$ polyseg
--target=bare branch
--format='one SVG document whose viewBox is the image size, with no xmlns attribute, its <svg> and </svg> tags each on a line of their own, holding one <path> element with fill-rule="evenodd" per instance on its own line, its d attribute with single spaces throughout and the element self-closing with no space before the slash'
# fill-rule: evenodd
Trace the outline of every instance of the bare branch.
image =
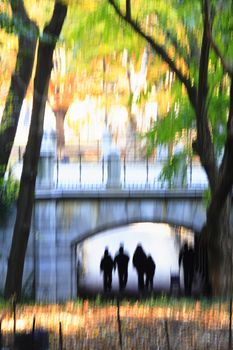
<svg viewBox="0 0 233 350">
<path fill-rule="evenodd" d="M 213 49 L 216 55 L 220 60 L 224 71 L 230 75 L 232 78 L 233 74 L 233 67 L 228 64 L 225 59 L 220 49 L 213 38 L 211 24 L 209 20 L 207 23 L 207 30 L 208 38 L 210 42 L 211 46 Z M 209 2 L 210 1 L 206 0 L 207 6 L 209 6 Z"/>
<path fill-rule="evenodd" d="M 206 109 L 205 111 L 206 104 L 206 100 L 208 92 L 208 70 L 209 60 L 210 42 L 208 36 L 208 32 L 210 27 L 209 18 L 209 12 L 208 1 L 204 0 L 203 9 L 203 28 L 204 26 L 202 39 L 201 52 L 199 66 L 199 72 L 198 95 L 198 116 L 201 120 L 202 119 L 207 116 L 206 115 Z"/>
<path fill-rule="evenodd" d="M 218 172 L 215 157 L 213 144 L 210 130 L 208 120 L 208 115 L 207 110 L 208 106 L 207 102 L 208 88 L 208 68 L 209 62 L 210 42 L 208 38 L 208 29 L 210 25 L 209 22 L 209 5 L 207 0 L 203 0 L 203 32 L 202 39 L 200 60 L 199 65 L 199 79 L 198 86 L 197 107 L 196 115 L 197 125 L 197 142 L 196 144 L 198 153 L 200 157 L 201 162 L 207 174 L 207 175 L 212 192 L 216 185 L 216 181 Z"/>
<path fill-rule="evenodd" d="M 211 45 L 215 53 L 219 58 L 221 62 L 223 68 L 225 72 L 229 74 L 232 78 L 233 76 L 233 67 L 232 67 L 228 64 L 223 56 L 223 55 L 220 50 L 213 38 L 211 32 L 209 33 L 210 37 L 209 36 L 211 44 Z"/>
<path fill-rule="evenodd" d="M 196 109 L 196 103 L 197 93 L 196 89 L 191 82 L 191 80 L 183 74 L 181 70 L 176 66 L 175 62 L 171 59 L 166 51 L 162 46 L 155 42 L 153 38 L 145 33 L 143 31 L 140 27 L 140 26 L 136 21 L 131 18 L 130 19 L 125 15 L 123 13 L 119 7 L 114 0 L 108 0 L 109 4 L 113 7 L 115 11 L 119 16 L 122 19 L 130 25 L 135 31 L 135 32 L 148 42 L 153 50 L 167 63 L 170 68 L 176 75 L 182 84 L 183 83 L 186 88 L 190 101 L 194 109 Z"/>
<path fill-rule="evenodd" d="M 190 68 L 190 64 L 188 56 L 184 57 L 184 51 L 177 40 L 175 36 L 171 31 L 166 31 L 164 28 L 164 32 L 166 36 L 167 40 L 169 40 L 174 47 L 177 53 L 182 57 L 184 61 L 188 68 L 189 66 Z"/>
</svg>

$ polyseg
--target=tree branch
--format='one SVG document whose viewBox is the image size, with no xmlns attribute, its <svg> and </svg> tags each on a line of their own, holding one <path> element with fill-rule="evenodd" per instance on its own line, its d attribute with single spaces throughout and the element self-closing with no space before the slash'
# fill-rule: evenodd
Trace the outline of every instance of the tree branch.
<svg viewBox="0 0 233 350">
<path fill-rule="evenodd" d="M 208 1 L 204 0 L 203 11 L 203 15 L 204 21 L 203 25 L 204 27 L 202 40 L 201 51 L 199 66 L 199 71 L 198 94 L 198 116 L 200 120 L 201 123 L 207 117 L 206 104 L 206 100 L 208 92 L 208 71 L 209 59 L 210 43 L 208 39 L 209 23 L 209 14 Z"/>
<path fill-rule="evenodd" d="M 188 67 L 189 65 L 187 60 L 188 59 L 183 57 L 184 55 L 184 53 L 181 46 L 179 44 L 175 36 L 171 31 L 167 31 L 166 29 L 163 29 L 167 39 L 170 40 L 171 43 L 174 47 L 178 53 L 183 58 L 185 63 L 186 63 Z"/>
<path fill-rule="evenodd" d="M 170 68 L 176 75 L 182 84 L 183 83 L 186 88 L 191 104 L 196 111 L 196 103 L 197 93 L 196 89 L 192 84 L 189 78 L 184 75 L 180 69 L 176 66 L 175 62 L 171 59 L 166 51 L 162 46 L 155 42 L 153 38 L 142 31 L 139 24 L 134 20 L 131 17 L 130 19 L 125 15 L 123 13 L 117 4 L 116 4 L 115 0 L 108 0 L 109 4 L 113 7 L 118 16 L 130 25 L 135 31 L 135 32 L 148 42 L 154 51 L 167 63 Z"/>
<path fill-rule="evenodd" d="M 224 153 L 220 168 L 220 186 L 229 190 L 230 190 L 233 184 L 233 166 L 232 162 L 233 148 L 233 77 L 231 78 L 230 95 L 230 105 L 228 118 L 227 127 L 227 136 L 224 149 Z"/>
<path fill-rule="evenodd" d="M 208 0 L 203 0 L 203 31 L 199 69 L 198 95 L 197 98 L 197 111 L 196 115 L 197 123 L 197 150 L 201 160 L 201 162 L 207 174 L 207 175 L 212 193 L 215 188 L 216 184 L 218 171 L 217 168 L 214 151 L 214 147 L 209 126 L 207 115 L 207 109 L 208 81 L 208 68 L 209 62 L 210 42 L 208 38 L 208 31 L 211 26 L 209 22 L 209 11 Z"/>
<path fill-rule="evenodd" d="M 216 55 L 220 60 L 224 71 L 230 75 L 232 78 L 233 74 L 233 67 L 228 64 L 223 56 L 220 49 L 217 45 L 213 38 L 212 31 L 212 30 L 209 20 L 207 23 L 207 32 L 208 38 L 210 42 L 211 46 L 213 49 Z M 207 6 L 209 6 L 209 0 L 206 0 Z"/>
<path fill-rule="evenodd" d="M 194 36 L 192 39 L 192 43 L 193 45 L 190 44 L 190 49 L 192 54 L 193 52 L 193 55 L 188 54 L 186 49 L 186 52 L 184 52 L 184 50 L 180 45 L 178 41 L 174 31 L 167 30 L 165 21 L 163 21 L 158 11 L 155 11 L 155 13 L 158 19 L 161 24 L 161 26 L 166 37 L 169 40 L 176 50 L 176 51 L 182 58 L 187 66 L 188 67 L 190 67 L 190 56 L 196 56 L 193 51 L 197 52 L 197 50 L 196 45 L 194 41 Z M 195 49 L 193 47 L 194 45 Z"/>
<path fill-rule="evenodd" d="M 152 37 L 144 33 L 137 22 L 131 18 L 129 21 L 114 0 L 108 0 L 109 4 L 113 7 L 118 16 L 130 25 L 138 35 L 145 39 L 159 56 L 167 63 L 170 68 L 176 75 L 180 82 L 184 84 L 191 104 L 195 110 L 197 122 L 197 136 L 196 149 L 200 157 L 202 165 L 206 172 L 212 190 L 215 188 L 218 171 L 217 169 L 214 152 L 214 148 L 209 127 L 207 116 L 207 106 L 206 102 L 208 91 L 208 68 L 210 44 L 207 34 L 207 24 L 209 24 L 209 9 L 207 0 L 203 0 L 203 5 L 204 28 L 202 42 L 201 53 L 199 65 L 199 78 L 198 91 L 192 84 L 189 78 L 184 75 L 179 69 L 163 47 L 154 41 Z"/>
<path fill-rule="evenodd" d="M 233 74 L 233 67 L 232 67 L 228 64 L 223 56 L 223 55 L 220 50 L 213 38 L 211 31 L 208 32 L 208 33 L 211 45 L 216 55 L 220 60 L 224 71 L 230 75 L 232 78 Z"/>
<path fill-rule="evenodd" d="M 129 21 L 131 18 L 131 0 L 126 0 L 126 17 Z"/>
</svg>

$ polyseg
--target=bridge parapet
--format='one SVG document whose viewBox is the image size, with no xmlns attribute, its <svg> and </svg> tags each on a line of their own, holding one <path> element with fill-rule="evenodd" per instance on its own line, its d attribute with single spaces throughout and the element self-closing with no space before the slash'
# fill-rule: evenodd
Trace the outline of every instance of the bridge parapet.
<svg viewBox="0 0 233 350">
<path fill-rule="evenodd" d="M 181 198 L 179 199 L 190 198 L 203 199 L 205 187 L 194 188 L 178 189 L 166 189 L 156 188 L 148 186 L 137 186 L 107 189 L 101 186 L 99 187 L 89 186 L 71 187 L 67 186 L 66 188 L 46 189 L 37 189 L 36 194 L 36 199 L 43 199 L 74 198 L 88 198 L 86 199 L 95 198 L 160 198 Z"/>
</svg>

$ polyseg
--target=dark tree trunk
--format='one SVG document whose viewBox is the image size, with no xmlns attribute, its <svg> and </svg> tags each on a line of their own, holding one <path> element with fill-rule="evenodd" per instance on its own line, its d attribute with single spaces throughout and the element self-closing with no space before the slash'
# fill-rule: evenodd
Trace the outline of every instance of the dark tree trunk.
<svg viewBox="0 0 233 350">
<path fill-rule="evenodd" d="M 231 195 L 229 195 L 225 205 L 219 214 L 217 211 L 215 217 L 213 217 L 215 211 L 212 212 L 211 215 L 207 215 L 207 222 L 206 226 L 203 230 L 203 235 L 206 242 L 208 255 L 209 276 L 209 280 L 212 290 L 213 295 L 220 296 L 228 296 L 232 295 L 232 262 L 233 264 L 232 256 L 233 248 L 232 233 L 230 225 L 231 196 Z"/>
<path fill-rule="evenodd" d="M 28 140 L 25 153 L 19 193 L 17 204 L 17 212 L 8 264 L 7 277 L 5 287 L 4 296 L 7 300 L 14 294 L 18 301 L 21 296 L 22 280 L 25 256 L 30 230 L 32 212 L 34 201 L 35 186 L 40 149 L 42 139 L 45 107 L 47 99 L 49 81 L 53 63 L 52 59 L 55 46 L 60 34 L 67 12 L 67 6 L 58 0 L 56 1 L 52 17 L 49 24 L 45 27 L 42 38 L 40 39 L 38 51 L 36 72 L 34 82 L 34 90 L 33 105 L 31 121 Z"/>
<path fill-rule="evenodd" d="M 16 132 L 21 108 L 24 100 L 31 77 L 34 62 L 37 39 L 39 31 L 35 23 L 30 20 L 27 15 L 22 0 L 10 0 L 11 6 L 14 17 L 22 20 L 23 25 L 28 27 L 29 35 L 23 33 L 19 33 L 18 38 L 18 51 L 15 69 L 12 75 L 10 86 L 1 122 L 0 137 L 0 178 L 4 176 L 7 167 Z"/>
<path fill-rule="evenodd" d="M 212 196 L 210 204 L 207 211 L 206 235 L 209 261 L 209 271 L 210 279 L 213 289 L 213 294 L 218 295 L 231 296 L 233 289 L 233 232 L 231 220 L 232 193 L 233 171 L 233 165 L 232 161 L 233 157 L 233 78 L 232 76 L 231 81 L 229 103 L 229 113 L 227 127 L 227 138 L 225 143 L 224 154 L 219 170 L 219 175 L 217 179 L 215 188 L 212 191 Z"/>
</svg>

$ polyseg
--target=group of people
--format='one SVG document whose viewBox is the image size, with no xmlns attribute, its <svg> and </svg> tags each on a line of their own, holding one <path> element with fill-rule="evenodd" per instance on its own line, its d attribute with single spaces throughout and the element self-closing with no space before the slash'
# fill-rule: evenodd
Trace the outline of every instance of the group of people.
<svg viewBox="0 0 233 350">
<path fill-rule="evenodd" d="M 129 256 L 124 250 L 123 244 L 121 244 L 119 250 L 114 259 L 111 256 L 107 248 L 105 248 L 104 255 L 101 260 L 100 265 L 100 269 L 103 274 L 103 283 L 104 291 L 107 292 L 111 291 L 112 287 L 112 274 L 113 270 L 118 270 L 119 283 L 119 289 L 120 291 L 124 290 L 127 284 L 128 278 L 128 270 Z M 133 265 L 137 272 L 138 278 L 138 287 L 139 291 L 143 291 L 146 287 L 147 290 L 153 290 L 153 282 L 155 271 L 156 266 L 153 258 L 149 255 L 147 256 L 142 247 L 141 244 L 138 244 L 134 253 L 132 261 Z"/>
<path fill-rule="evenodd" d="M 113 259 L 109 252 L 108 248 L 105 248 L 104 255 L 101 260 L 100 265 L 100 269 L 103 274 L 103 287 L 105 292 L 110 292 L 112 288 L 112 274 L 117 268 L 119 281 L 119 290 L 121 291 L 125 289 L 128 281 L 128 273 L 129 255 L 124 250 L 123 244 L 121 244 L 119 250 Z M 153 291 L 153 282 L 156 266 L 156 265 L 151 255 L 147 255 L 143 249 L 141 244 L 138 244 L 134 252 L 132 260 L 133 266 L 136 270 L 138 278 L 138 289 L 140 293 L 146 289 L 147 290 Z M 179 269 L 183 265 L 184 290 L 186 297 L 191 295 L 195 266 L 195 256 L 193 247 L 189 246 L 187 242 L 185 242 L 179 254 Z"/>
</svg>

